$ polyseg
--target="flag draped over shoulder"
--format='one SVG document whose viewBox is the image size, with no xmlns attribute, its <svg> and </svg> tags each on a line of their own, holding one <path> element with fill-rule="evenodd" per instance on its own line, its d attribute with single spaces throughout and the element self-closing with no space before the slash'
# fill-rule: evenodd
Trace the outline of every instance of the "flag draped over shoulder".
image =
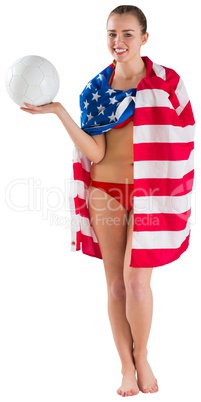
<svg viewBox="0 0 201 402">
<path fill-rule="evenodd" d="M 116 90 L 112 89 L 109 84 L 110 78 L 114 69 L 114 65 L 112 64 L 101 73 L 88 83 L 80 96 L 81 122 L 81 128 L 86 132 L 92 136 L 101 134 L 110 130 L 118 126 L 125 125 L 127 121 L 133 118 L 135 106 L 136 87 L 126 91 Z"/>
<path fill-rule="evenodd" d="M 118 91 L 111 88 L 109 83 L 115 68 L 113 63 L 95 77 L 88 83 L 80 96 L 81 116 L 81 128 L 90 135 L 99 135 L 111 129 L 125 124 L 132 119 L 133 123 L 134 172 L 134 193 L 133 206 L 134 222 L 130 266 L 135 267 L 155 267 L 167 264 L 177 259 L 188 248 L 190 233 L 191 196 L 192 191 L 194 172 L 194 165 L 193 158 L 195 122 L 190 102 L 183 82 L 175 71 L 152 62 L 148 57 L 143 57 L 146 68 L 146 76 L 140 82 L 136 89 L 132 89 L 128 91 Z M 85 254 L 102 259 L 98 242 L 90 222 L 88 207 L 88 189 L 90 182 L 90 173 L 91 163 L 78 149 L 74 148 L 72 176 L 72 185 L 70 197 L 72 232 L 72 250 L 81 250 Z"/>
</svg>

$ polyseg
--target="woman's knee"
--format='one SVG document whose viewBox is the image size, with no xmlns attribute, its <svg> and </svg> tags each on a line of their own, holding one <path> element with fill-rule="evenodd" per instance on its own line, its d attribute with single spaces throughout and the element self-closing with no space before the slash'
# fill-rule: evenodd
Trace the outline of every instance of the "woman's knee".
<svg viewBox="0 0 201 402">
<path fill-rule="evenodd" d="M 128 275 L 126 279 L 125 280 L 126 294 L 127 292 L 128 298 L 130 296 L 136 300 L 136 301 L 140 301 L 144 300 L 151 289 L 150 286 L 150 281 L 149 277 L 145 277 L 144 275 L 132 274 L 134 275 Z"/>
<path fill-rule="evenodd" d="M 124 299 L 126 294 L 125 286 L 123 278 L 121 279 L 120 278 L 112 280 L 108 286 L 109 295 L 114 301 L 118 301 Z"/>
</svg>

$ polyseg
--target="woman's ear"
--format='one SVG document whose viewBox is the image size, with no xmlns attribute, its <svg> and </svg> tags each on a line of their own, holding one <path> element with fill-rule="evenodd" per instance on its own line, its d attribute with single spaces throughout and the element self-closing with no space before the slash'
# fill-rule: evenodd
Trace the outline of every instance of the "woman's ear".
<svg viewBox="0 0 201 402">
<path fill-rule="evenodd" d="M 147 31 L 146 33 L 142 35 L 142 45 L 145 45 L 148 40 L 149 36 L 149 34 Z"/>
</svg>

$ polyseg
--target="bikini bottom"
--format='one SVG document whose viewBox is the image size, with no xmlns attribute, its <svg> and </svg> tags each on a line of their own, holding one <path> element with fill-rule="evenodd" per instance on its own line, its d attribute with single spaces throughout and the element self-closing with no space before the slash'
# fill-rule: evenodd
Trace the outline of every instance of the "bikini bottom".
<svg viewBox="0 0 201 402">
<path fill-rule="evenodd" d="M 101 190 L 106 193 L 110 196 L 114 198 L 129 212 L 132 210 L 133 206 L 134 187 L 133 184 L 127 183 L 128 184 L 119 183 L 115 183 L 103 182 L 91 180 L 90 185 Z"/>
</svg>

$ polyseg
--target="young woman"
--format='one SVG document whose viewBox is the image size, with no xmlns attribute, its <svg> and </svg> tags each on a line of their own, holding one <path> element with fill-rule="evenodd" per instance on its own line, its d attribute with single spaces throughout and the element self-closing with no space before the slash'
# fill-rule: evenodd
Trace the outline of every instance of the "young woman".
<svg viewBox="0 0 201 402">
<path fill-rule="evenodd" d="M 146 393 L 158 392 L 158 384 L 147 359 L 147 347 L 152 319 L 152 293 L 150 284 L 153 267 L 161 266 L 177 259 L 188 248 L 189 236 L 190 195 L 193 178 L 193 138 L 194 120 L 192 110 L 182 81 L 176 72 L 171 69 L 157 65 L 146 57 L 141 57 L 141 47 L 146 44 L 148 38 L 146 18 L 141 10 L 134 6 L 119 6 L 110 13 L 107 22 L 107 38 L 108 48 L 114 61 L 87 84 L 80 97 L 80 104 L 82 112 L 81 128 L 76 124 L 61 104 L 57 102 L 37 107 L 27 104 L 22 109 L 29 113 L 55 113 L 61 121 L 75 145 L 73 172 L 75 186 L 72 199 L 75 210 L 74 216 L 77 220 L 73 234 L 72 247 L 77 250 L 82 248 L 83 253 L 103 259 L 108 289 L 108 312 L 114 339 L 122 366 L 122 383 L 117 392 L 123 396 L 137 395 L 139 391 Z"/>
</svg>

